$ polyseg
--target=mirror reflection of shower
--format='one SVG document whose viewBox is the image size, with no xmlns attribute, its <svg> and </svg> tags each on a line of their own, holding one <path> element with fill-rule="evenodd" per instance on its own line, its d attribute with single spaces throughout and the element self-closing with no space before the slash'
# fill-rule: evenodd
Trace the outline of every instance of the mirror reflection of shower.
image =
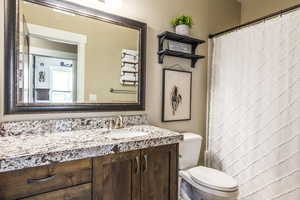
<svg viewBox="0 0 300 200">
<path fill-rule="evenodd" d="M 77 94 L 76 90 L 77 86 L 77 46 L 72 44 L 62 43 L 58 41 L 53 41 L 43 38 L 30 37 L 30 42 L 29 65 L 24 67 L 24 90 L 23 101 L 27 103 L 69 103 L 76 102 L 77 98 Z"/>
</svg>

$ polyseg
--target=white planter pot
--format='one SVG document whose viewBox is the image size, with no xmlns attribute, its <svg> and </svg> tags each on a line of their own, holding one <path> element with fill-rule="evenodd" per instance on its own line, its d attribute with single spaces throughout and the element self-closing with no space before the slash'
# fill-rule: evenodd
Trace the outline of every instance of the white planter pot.
<svg viewBox="0 0 300 200">
<path fill-rule="evenodd" d="M 177 25 L 175 29 L 176 33 L 182 35 L 186 35 L 186 36 L 190 35 L 190 29 L 188 25 L 183 24 L 181 25 Z"/>
</svg>

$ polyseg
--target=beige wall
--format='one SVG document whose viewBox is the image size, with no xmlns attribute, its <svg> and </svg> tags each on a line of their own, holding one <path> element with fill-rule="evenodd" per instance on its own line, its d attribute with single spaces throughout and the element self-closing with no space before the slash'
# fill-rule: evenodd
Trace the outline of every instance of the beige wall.
<svg viewBox="0 0 300 200">
<path fill-rule="evenodd" d="M 241 21 L 243 23 L 244 23 L 269 14 L 295 5 L 300 4 L 300 0 L 242 0 Z"/>
<path fill-rule="evenodd" d="M 230 0 L 209 0 L 208 3 L 208 29 L 210 33 L 215 33 L 226 29 L 240 24 L 241 14 L 241 4 L 236 1 Z"/>
<path fill-rule="evenodd" d="M 32 37 L 30 39 L 30 46 L 33 47 L 45 49 L 59 51 L 66 52 L 70 53 L 77 54 L 77 46 L 75 45 L 65 43 L 57 42 L 45 39 L 38 38 Z"/>
<path fill-rule="evenodd" d="M 192 35 L 207 41 L 209 33 L 219 31 L 230 26 L 239 24 L 240 20 L 239 16 L 240 12 L 239 5 L 236 0 L 191 0 L 187 1 L 177 0 L 123 0 L 123 9 L 106 9 L 102 6 L 89 4 L 90 6 L 108 11 L 109 12 L 130 18 L 142 21 L 148 24 L 147 50 L 146 105 L 146 112 L 151 123 L 158 126 L 178 131 L 191 131 L 205 136 L 206 110 L 207 64 L 207 60 L 205 59 L 198 62 L 195 69 L 190 69 L 190 63 L 182 59 L 172 58 L 166 58 L 163 65 L 158 64 L 157 59 L 157 34 L 167 30 L 173 30 L 170 26 L 170 19 L 181 14 L 191 15 L 194 20 L 194 26 L 192 30 Z M 192 120 L 183 122 L 164 123 L 160 123 L 161 115 L 162 71 L 163 67 L 175 64 L 176 63 L 180 64 L 188 70 L 192 70 L 193 74 L 192 109 Z M 118 114 L 120 113 L 98 113 L 74 113 L 54 114 L 32 115 L 25 115 L 3 116 L 3 120 L 11 120 L 53 118 L 96 116 Z M 208 47 L 207 43 L 198 47 L 198 53 L 207 56 Z M 120 112 L 123 114 L 132 114 L 138 112 Z M 3 12 L 0 12 L 1 20 L 0 22 L 3 23 Z M 3 35 L 2 33 L 0 43 L 3 44 Z M 78 2 L 84 2 L 77 0 L 72 0 Z M 1 55 L 0 59 L 4 59 Z"/>
</svg>

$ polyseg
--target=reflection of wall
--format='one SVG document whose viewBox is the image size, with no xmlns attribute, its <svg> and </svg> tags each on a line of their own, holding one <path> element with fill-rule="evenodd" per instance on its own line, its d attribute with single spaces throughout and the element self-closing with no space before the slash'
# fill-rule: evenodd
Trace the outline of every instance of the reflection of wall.
<svg viewBox="0 0 300 200">
<path fill-rule="evenodd" d="M 79 16 L 67 15 L 62 13 L 56 12 L 51 9 L 44 7 L 26 3 L 24 6 L 24 12 L 27 19 L 28 23 L 34 24 L 76 33 L 82 34 L 87 36 L 85 67 L 85 102 L 95 102 L 93 101 L 89 101 L 89 95 L 97 95 L 97 102 L 103 102 L 136 101 L 136 95 L 132 94 L 121 94 L 121 95 L 110 93 L 110 88 L 135 90 L 135 87 L 131 86 L 120 86 L 120 79 L 121 53 L 123 48 L 137 50 L 138 44 L 138 31 L 88 18 Z M 39 14 L 43 12 L 43 16 Z"/>
<path fill-rule="evenodd" d="M 151 123 L 155 125 L 179 131 L 192 131 L 205 136 L 206 108 L 206 86 L 207 58 L 198 62 L 195 69 L 193 69 L 193 83 L 192 106 L 192 120 L 183 122 L 165 123 L 161 123 L 161 91 L 162 71 L 163 65 L 158 64 L 157 59 L 157 34 L 166 30 L 173 30 L 170 26 L 170 19 L 183 13 L 192 16 L 194 20 L 194 26 L 192 30 L 193 36 L 203 39 L 207 41 L 209 33 L 223 30 L 224 29 L 239 24 L 240 20 L 239 16 L 240 10 L 236 0 L 191 0 L 187 1 L 179 0 L 123 0 L 123 5 L 122 9 L 112 9 L 106 8 L 101 4 L 93 4 L 94 1 L 88 1 L 72 0 L 74 2 L 126 17 L 142 21 L 148 24 L 147 50 L 146 105 L 146 112 Z M 120 112 L 106 113 L 95 112 L 91 113 L 68 113 L 62 114 L 58 113 L 54 114 L 18 115 L 5 115 L 2 120 L 42 119 L 46 119 L 70 117 L 96 116 L 126 114 L 134 114 L 138 112 Z M 177 63 L 188 67 L 189 63 L 182 59 L 171 58 L 167 58 L 164 65 L 170 65 Z M 207 43 L 200 46 L 197 51 L 202 54 L 207 56 Z M 0 1 L 0 24 L 3 28 L 3 1 Z M 3 45 L 3 32 L 0 35 L 0 44 Z M 3 63 L 3 48 L 0 48 L 0 53 L 2 53 L 1 60 Z M 219 7 L 211 6 L 213 4 Z M 2 70 L 0 74 L 4 75 Z"/>
<path fill-rule="evenodd" d="M 299 4 L 300 2 L 299 0 L 242 0 L 242 15 L 241 19 L 242 23 L 264 16 L 277 11 Z"/>
<path fill-rule="evenodd" d="M 33 47 L 46 49 L 51 50 L 60 51 L 65 52 L 72 53 L 76 54 L 77 52 L 77 46 L 75 45 L 63 43 L 51 41 L 49 40 L 37 38 L 31 37 L 30 40 L 30 46 Z"/>
</svg>

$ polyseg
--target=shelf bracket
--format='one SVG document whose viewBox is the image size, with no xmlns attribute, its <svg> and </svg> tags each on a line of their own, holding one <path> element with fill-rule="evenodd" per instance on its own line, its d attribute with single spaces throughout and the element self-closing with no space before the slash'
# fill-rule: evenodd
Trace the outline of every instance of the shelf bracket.
<svg viewBox="0 0 300 200">
<path fill-rule="evenodd" d="M 199 44 L 198 43 L 196 44 L 192 44 L 192 54 L 195 54 L 196 53 L 196 49 Z"/>
<path fill-rule="evenodd" d="M 163 43 L 166 38 L 166 35 L 159 37 L 159 51 L 163 50 Z"/>
<path fill-rule="evenodd" d="M 163 64 L 163 62 L 165 55 L 166 54 L 163 53 L 159 54 L 158 58 L 159 56 L 159 64 Z"/>
<path fill-rule="evenodd" d="M 198 59 L 191 59 L 191 67 L 194 68 L 195 68 L 195 64 L 197 63 Z"/>
</svg>

